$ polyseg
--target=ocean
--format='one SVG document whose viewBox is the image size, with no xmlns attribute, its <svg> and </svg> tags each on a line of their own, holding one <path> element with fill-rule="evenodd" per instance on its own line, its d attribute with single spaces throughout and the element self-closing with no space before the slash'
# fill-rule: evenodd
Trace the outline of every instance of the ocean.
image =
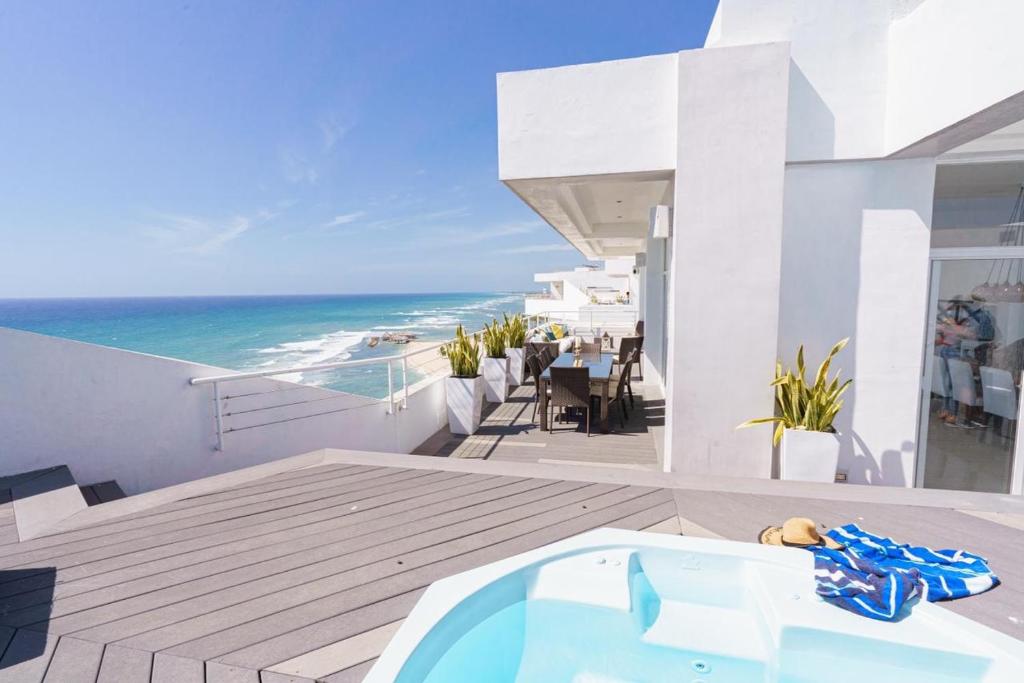
<svg viewBox="0 0 1024 683">
<path fill-rule="evenodd" d="M 0 326 L 244 371 L 311 366 L 316 364 L 398 354 L 404 347 L 383 342 L 371 349 L 370 340 L 388 331 L 411 333 L 426 341 L 451 339 L 458 323 L 473 331 L 503 313 L 523 312 L 522 293 L 453 293 L 449 294 L 404 294 L 75 299 L 30 299 L 0 300 Z M 385 364 L 289 375 L 288 379 L 374 397 L 386 397 L 387 385 Z"/>
</svg>

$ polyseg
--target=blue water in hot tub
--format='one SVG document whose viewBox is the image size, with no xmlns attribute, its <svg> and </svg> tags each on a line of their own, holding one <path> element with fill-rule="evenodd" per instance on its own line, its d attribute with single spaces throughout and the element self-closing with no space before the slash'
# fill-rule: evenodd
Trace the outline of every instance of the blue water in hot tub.
<svg viewBox="0 0 1024 683">
<path fill-rule="evenodd" d="M 606 683 L 630 681 L 657 683 L 704 681 L 695 667 L 711 667 L 707 682 L 734 683 L 764 680 L 764 666 L 760 663 L 747 660 L 707 656 L 699 653 L 646 644 L 638 638 L 635 624 L 628 613 L 606 608 L 597 608 L 550 600 L 519 601 L 493 614 L 459 640 L 447 651 L 423 680 L 427 683 L 542 683 L 566 682 L 583 683 Z"/>
<path fill-rule="evenodd" d="M 877 639 L 830 632 L 826 622 L 820 628 L 786 627 L 772 637 L 754 601 L 742 597 L 747 590 L 740 575 L 726 571 L 684 572 L 673 578 L 668 597 L 658 593 L 634 557 L 636 570 L 629 573 L 630 609 L 621 609 L 556 599 L 527 599 L 523 573 L 508 574 L 453 607 L 424 637 L 404 665 L 395 683 L 820 683 L 888 683 L 976 683 L 984 679 L 992 660 L 961 653 L 900 645 Z M 648 637 L 656 628 L 678 634 L 711 629 L 723 632 L 722 621 L 713 624 L 715 614 L 728 621 L 736 616 L 762 625 L 752 630 L 725 628 L 729 656 L 686 648 L 685 642 L 667 646 Z M 708 607 L 707 618 L 695 616 L 680 621 L 679 614 L 701 615 L 701 607 Z M 696 612 L 678 612 L 681 603 L 696 607 Z M 676 589 L 685 583 L 695 584 L 692 591 Z M 664 582 L 666 577 L 662 563 L 657 581 Z"/>
</svg>

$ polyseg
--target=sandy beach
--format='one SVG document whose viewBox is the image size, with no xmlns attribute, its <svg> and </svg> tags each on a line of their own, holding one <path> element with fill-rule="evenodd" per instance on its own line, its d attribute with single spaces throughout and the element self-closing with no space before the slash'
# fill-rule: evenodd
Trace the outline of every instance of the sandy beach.
<svg viewBox="0 0 1024 683">
<path fill-rule="evenodd" d="M 439 348 L 412 356 L 407 360 L 410 368 L 429 374 L 443 370 L 447 368 L 447 360 L 440 356 Z M 387 344 L 393 347 L 393 352 L 387 355 L 396 355 L 414 352 L 434 346 L 440 342 L 436 341 L 421 341 L 417 340 L 404 344 Z"/>
</svg>

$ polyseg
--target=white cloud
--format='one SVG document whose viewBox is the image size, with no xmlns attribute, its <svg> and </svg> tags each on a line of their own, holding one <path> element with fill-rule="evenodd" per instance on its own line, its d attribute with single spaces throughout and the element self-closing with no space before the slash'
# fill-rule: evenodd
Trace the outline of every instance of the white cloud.
<svg viewBox="0 0 1024 683">
<path fill-rule="evenodd" d="M 293 150 L 287 149 L 281 150 L 281 157 L 282 171 L 286 180 L 290 183 L 296 184 L 301 183 L 316 184 L 319 178 L 319 173 L 315 166 L 309 162 L 302 156 Z"/>
<path fill-rule="evenodd" d="M 363 211 L 355 211 L 353 212 L 337 215 L 332 219 L 324 224 L 323 225 L 324 228 L 332 228 L 352 223 L 365 216 L 367 212 Z"/>
<path fill-rule="evenodd" d="M 543 253 L 565 251 L 572 251 L 576 248 L 569 244 L 551 244 L 547 245 L 527 245 L 519 247 L 515 247 L 499 250 L 503 253 L 510 254 Z"/>
<path fill-rule="evenodd" d="M 323 140 L 323 148 L 324 152 L 329 152 L 344 138 L 350 128 L 340 121 L 336 115 L 331 115 L 319 121 L 319 126 Z"/>
<path fill-rule="evenodd" d="M 179 253 L 187 253 L 205 256 L 220 252 L 226 245 L 240 237 L 255 226 L 271 220 L 278 214 L 262 209 L 249 216 L 238 215 L 224 219 L 211 219 L 193 216 L 174 214 L 160 214 L 155 222 L 142 227 L 142 233 L 155 241 L 158 246 Z"/>
<path fill-rule="evenodd" d="M 449 230 L 442 236 L 445 240 L 454 243 L 478 243 L 495 239 L 532 233 L 542 228 L 545 224 L 539 221 L 524 221 L 477 228 L 457 229 Z"/>
<path fill-rule="evenodd" d="M 464 217 L 469 215 L 469 208 L 465 206 L 454 208 L 395 217 L 372 222 L 368 226 L 378 229 L 384 230 L 411 225 L 428 224 L 439 220 Z"/>
</svg>

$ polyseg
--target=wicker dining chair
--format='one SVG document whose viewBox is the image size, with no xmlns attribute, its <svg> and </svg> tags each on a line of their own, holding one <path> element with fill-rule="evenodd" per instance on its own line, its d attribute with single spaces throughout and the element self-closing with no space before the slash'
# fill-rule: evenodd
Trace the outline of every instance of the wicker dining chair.
<svg viewBox="0 0 1024 683">
<path fill-rule="evenodd" d="M 634 357 L 630 357 L 622 367 L 622 371 L 618 377 L 614 393 L 609 398 L 609 402 L 618 404 L 620 416 L 620 424 L 623 429 L 625 428 L 625 423 L 628 417 L 624 399 L 626 390 L 628 386 L 628 379 L 632 366 L 635 361 Z M 598 390 L 592 388 L 592 398 L 600 398 L 601 394 Z"/>
<path fill-rule="evenodd" d="M 594 342 L 581 341 L 580 345 L 581 354 L 589 356 L 599 356 L 601 352 L 601 344 L 599 340 Z"/>
<path fill-rule="evenodd" d="M 542 348 L 538 357 L 540 361 L 542 371 L 548 367 L 551 366 L 555 359 L 555 357 L 549 346 Z"/>
<path fill-rule="evenodd" d="M 591 396 L 589 368 L 559 367 L 550 367 L 550 378 L 551 394 L 548 402 L 551 412 L 548 423 L 549 432 L 553 432 L 554 407 L 559 407 L 560 422 L 563 415 L 564 408 L 576 408 L 585 410 L 586 432 L 590 437 Z"/>
<path fill-rule="evenodd" d="M 541 364 L 541 357 L 538 355 L 534 355 L 527 358 L 526 362 L 529 372 L 533 379 L 535 390 L 533 411 L 531 421 L 535 423 L 539 404 L 541 381 L 541 376 L 544 369 Z M 547 390 L 549 394 L 551 390 Z"/>
</svg>

